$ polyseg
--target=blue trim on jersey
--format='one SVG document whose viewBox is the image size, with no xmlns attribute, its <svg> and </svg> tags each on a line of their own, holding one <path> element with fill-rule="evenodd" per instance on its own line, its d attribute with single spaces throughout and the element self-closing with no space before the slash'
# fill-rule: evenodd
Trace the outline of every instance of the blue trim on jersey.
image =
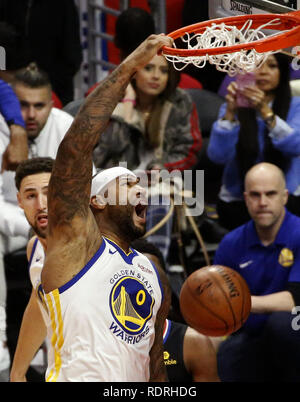
<svg viewBox="0 0 300 402">
<path fill-rule="evenodd" d="M 167 340 L 169 336 L 171 330 L 172 322 L 168 319 L 166 319 L 167 330 L 163 338 L 163 343 L 164 345 Z"/>
<path fill-rule="evenodd" d="M 157 276 L 158 281 L 161 291 L 162 296 L 161 305 L 164 299 L 164 293 L 160 278 L 158 271 L 154 263 L 149 259 L 149 260 L 153 267 Z"/>
<path fill-rule="evenodd" d="M 68 289 L 80 279 L 94 264 L 96 261 L 102 254 L 105 249 L 106 245 L 104 238 L 101 244 L 101 245 L 97 251 L 94 255 L 82 269 L 69 281 L 58 289 L 60 294 L 61 293 L 62 293 Z"/>
<path fill-rule="evenodd" d="M 113 241 L 105 237 L 105 240 L 110 244 L 117 250 L 124 261 L 128 264 L 132 265 L 132 261 L 134 257 L 138 255 L 138 254 L 135 249 L 129 248 L 130 251 L 126 254 L 124 250 L 123 250 Z"/>
<path fill-rule="evenodd" d="M 30 268 L 32 261 L 35 250 L 37 245 L 38 239 L 37 237 L 34 242 L 34 243 L 31 253 L 28 266 L 28 270 L 29 272 Z"/>
</svg>

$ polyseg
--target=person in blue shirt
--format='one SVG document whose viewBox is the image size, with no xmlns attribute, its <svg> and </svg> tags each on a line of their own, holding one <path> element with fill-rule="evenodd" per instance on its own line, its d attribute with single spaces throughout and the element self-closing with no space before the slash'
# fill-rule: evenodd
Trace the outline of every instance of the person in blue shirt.
<svg viewBox="0 0 300 402">
<path fill-rule="evenodd" d="M 297 317 L 292 313 L 295 306 L 300 305 L 300 218 L 292 214 L 285 208 L 288 198 L 288 193 L 283 172 L 275 165 L 263 162 L 255 165 L 247 173 L 245 177 L 245 190 L 244 195 L 247 208 L 252 219 L 245 224 L 228 233 L 221 242 L 217 250 L 214 260 L 214 264 L 227 266 L 237 271 L 246 281 L 250 289 L 252 306 L 250 316 L 241 329 L 230 336 L 220 344 L 218 352 L 218 368 L 221 381 L 300 381 L 300 334 L 293 322 Z"/>
<path fill-rule="evenodd" d="M 285 55 L 278 53 L 269 56 L 266 61 L 254 74 L 255 83 L 244 88 L 238 87 L 236 82 L 231 82 L 227 88 L 226 103 L 221 106 L 219 113 L 219 119 L 213 124 L 207 150 L 208 157 L 211 161 L 224 167 L 221 187 L 217 200 L 217 210 L 220 224 L 228 230 L 232 230 L 250 219 L 247 209 L 243 200 L 243 186 L 245 173 L 255 164 L 261 162 L 268 162 L 276 165 L 284 171 L 288 190 L 290 195 L 286 209 L 300 217 L 300 97 L 291 95 L 290 80 L 290 59 Z M 242 106 L 240 102 L 240 95 L 247 101 L 248 107 Z"/>
<path fill-rule="evenodd" d="M 11 86 L 6 82 L 0 78 L 0 114 L 4 119 L 9 128 L 10 134 L 10 142 L 5 151 L 2 157 L 1 167 L 1 171 L 8 170 L 15 170 L 19 163 L 23 160 L 27 159 L 28 155 L 27 135 L 25 128 L 25 123 L 21 113 L 21 109 L 20 102 Z"/>
</svg>

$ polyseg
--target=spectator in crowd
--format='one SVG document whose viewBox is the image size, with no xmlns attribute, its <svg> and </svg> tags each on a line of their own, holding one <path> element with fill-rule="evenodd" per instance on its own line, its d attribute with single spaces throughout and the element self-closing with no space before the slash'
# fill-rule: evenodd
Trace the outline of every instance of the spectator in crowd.
<svg viewBox="0 0 300 402">
<path fill-rule="evenodd" d="M 0 20 L 8 23 L 12 25 L 22 37 L 24 45 L 28 45 L 30 60 L 36 62 L 39 67 L 48 73 L 53 90 L 57 95 L 63 104 L 65 104 L 73 100 L 73 78 L 80 66 L 82 59 L 82 52 L 80 40 L 80 34 L 78 12 L 74 0 L 25 0 L 21 2 L 17 0 L 2 0 L 0 6 Z"/>
<path fill-rule="evenodd" d="M 154 19 L 152 15 L 142 8 L 134 7 L 130 7 L 122 12 L 121 12 L 116 21 L 115 30 L 114 43 L 120 53 L 120 61 L 124 60 L 141 42 L 156 31 Z M 193 88 L 202 89 L 202 84 L 191 76 L 181 72 L 179 76 L 180 77 L 178 85 L 181 88 Z M 96 83 L 87 91 L 86 95 L 87 95 L 100 83 Z M 77 104 L 76 100 L 72 105 L 67 106 L 72 108 Z"/>
<path fill-rule="evenodd" d="M 249 213 L 252 219 L 247 223 L 237 228 L 225 236 L 221 242 L 215 256 L 214 264 L 225 265 L 237 271 L 246 281 L 250 289 L 252 306 L 250 316 L 242 328 L 230 336 L 220 344 L 218 352 L 218 368 L 221 381 L 263 382 L 268 381 L 300 381 L 300 333 L 292 322 L 297 318 L 291 312 L 294 307 L 299 305 L 300 301 L 300 218 L 290 213 L 285 207 L 288 197 L 288 193 L 283 172 L 275 165 L 263 162 L 252 167 L 246 174 L 244 196 Z"/>
<path fill-rule="evenodd" d="M 144 40 L 151 34 L 155 32 L 156 28 L 153 16 L 143 9 L 136 7 L 129 7 L 120 14 L 116 21 L 114 43 L 116 47 L 120 50 L 120 59 L 122 60 L 126 57 Z M 195 88 L 202 89 L 202 84 L 191 76 L 185 73 L 180 73 L 180 80 L 178 86 L 181 88 Z"/>
<path fill-rule="evenodd" d="M 47 74 L 37 69 L 36 65 L 32 64 L 28 68 L 19 70 L 15 77 L 14 90 L 20 102 L 22 118 L 16 121 L 6 121 L 0 115 L 0 163 L 2 167 L 0 178 L 0 271 L 2 276 L 4 271 L 4 255 L 25 247 L 28 239 L 29 226 L 23 212 L 18 206 L 14 182 L 15 170 L 19 162 L 23 159 L 39 156 L 50 156 L 55 158 L 58 147 L 73 120 L 72 116 L 61 110 L 52 107 L 51 86 Z M 6 289 L 5 282 L 2 282 L 0 290 L 1 307 L 5 306 L 6 296 Z M 6 332 L 6 322 L 5 309 L 1 308 L 1 333 Z M 11 92 L 6 91 L 5 97 L 0 100 L 5 104 L 7 99 L 11 99 Z M 15 125 L 18 131 L 11 136 L 11 129 Z M 24 120 L 25 132 L 20 129 Z"/>
<path fill-rule="evenodd" d="M 192 169 L 196 161 L 196 153 L 201 147 L 202 139 L 196 109 L 190 97 L 183 90 L 178 88 L 178 76 L 176 72 L 163 56 L 156 55 L 145 67 L 136 73 L 127 89 L 124 97 L 113 112 L 108 129 L 104 132 L 93 153 L 94 164 L 98 168 L 105 168 L 117 165 L 121 162 L 126 162 L 129 169 L 136 170 L 166 169 L 170 171 L 176 170 Z M 155 243 L 161 250 L 165 258 L 167 258 L 171 240 L 172 218 L 164 226 L 151 236 L 151 242 Z M 147 221 L 147 230 L 153 227 L 166 213 L 170 206 L 159 203 L 155 206 L 153 202 L 148 210 Z M 167 204 L 168 200 L 162 202 Z"/>
<path fill-rule="evenodd" d="M 129 169 L 144 169 L 156 166 L 170 170 L 177 169 L 181 170 L 188 169 L 194 166 L 196 158 L 196 152 L 201 148 L 201 136 L 196 109 L 191 99 L 184 91 L 177 88 L 178 76 L 176 72 L 163 56 L 156 55 L 144 68 L 136 73 L 127 89 L 124 97 L 118 105 L 112 116 L 110 127 L 103 136 L 94 151 L 94 159 L 97 167 L 101 168 L 113 166 L 120 161 L 127 161 Z"/>
<path fill-rule="evenodd" d="M 288 210 L 300 216 L 300 181 L 299 176 L 300 166 L 300 97 L 291 96 L 289 77 L 289 60 L 287 56 L 278 53 L 269 56 L 267 60 L 255 73 L 256 83 L 243 89 L 238 89 L 235 81 L 229 84 L 225 103 L 220 109 L 219 118 L 213 126 L 207 151 L 208 156 L 214 163 L 224 165 L 223 180 L 218 200 L 217 209 L 222 226 L 230 230 L 244 223 L 250 218 L 242 196 L 243 192 L 243 179 L 248 169 L 255 164 L 262 161 L 273 163 L 284 171 L 290 196 L 287 205 Z M 237 94 L 242 94 L 246 100 L 250 103 L 250 107 L 238 107 L 237 100 Z"/>
</svg>

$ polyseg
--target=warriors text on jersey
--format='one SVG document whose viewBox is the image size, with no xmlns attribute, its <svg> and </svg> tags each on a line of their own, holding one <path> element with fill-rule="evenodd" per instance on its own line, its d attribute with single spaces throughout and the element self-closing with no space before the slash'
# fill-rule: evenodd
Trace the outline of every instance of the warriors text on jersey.
<svg viewBox="0 0 300 402">
<path fill-rule="evenodd" d="M 163 294 L 159 278 L 156 269 L 145 256 L 132 249 L 127 254 L 109 239 L 103 238 L 102 244 L 94 256 L 78 274 L 63 286 L 44 295 L 51 323 L 48 329 L 48 336 L 51 340 L 51 353 L 48 353 L 48 367 L 46 377 L 47 381 L 149 381 L 149 353 L 154 342 L 155 333 L 154 328 L 157 313 L 161 305 Z"/>
</svg>

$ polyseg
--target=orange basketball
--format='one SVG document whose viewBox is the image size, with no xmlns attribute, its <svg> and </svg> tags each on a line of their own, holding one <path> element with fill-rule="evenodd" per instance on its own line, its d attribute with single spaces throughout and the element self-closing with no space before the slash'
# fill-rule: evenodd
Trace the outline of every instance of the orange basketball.
<svg viewBox="0 0 300 402">
<path fill-rule="evenodd" d="M 221 336 L 228 335 L 236 331 L 241 327 L 248 317 L 251 309 L 251 297 L 249 289 L 245 281 L 237 272 L 230 268 L 218 265 L 204 267 L 195 271 L 185 280 L 180 293 L 180 309 L 185 320 L 189 325 L 203 334 L 210 336 Z"/>
</svg>

